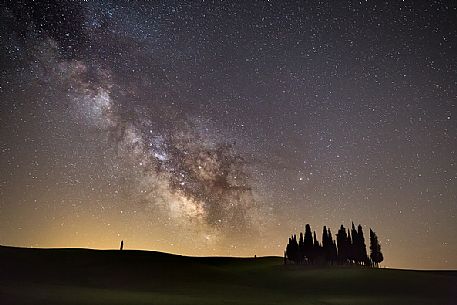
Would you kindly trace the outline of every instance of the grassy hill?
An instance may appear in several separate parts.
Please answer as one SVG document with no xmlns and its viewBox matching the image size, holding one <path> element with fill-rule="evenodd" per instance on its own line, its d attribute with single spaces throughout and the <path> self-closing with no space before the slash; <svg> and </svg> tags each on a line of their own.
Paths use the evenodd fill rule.
<svg viewBox="0 0 457 305">
<path fill-rule="evenodd" d="M 284 266 L 280 257 L 253 258 L 187 257 L 156 252 L 76 249 L 31 249 L 0 247 L 0 304 L 147 304 L 170 305 L 193 304 L 205 305 L 228 304 L 352 304 L 457 304 L 457 271 L 416 271 L 341 267 L 335 268 L 308 268 L 301 266 Z"/>
</svg>

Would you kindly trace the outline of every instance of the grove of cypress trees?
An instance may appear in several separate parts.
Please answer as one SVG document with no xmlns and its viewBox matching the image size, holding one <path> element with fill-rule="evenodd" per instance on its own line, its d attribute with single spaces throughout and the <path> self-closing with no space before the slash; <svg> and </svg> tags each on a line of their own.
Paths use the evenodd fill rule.
<svg viewBox="0 0 457 305">
<path fill-rule="evenodd" d="M 322 245 L 317 239 L 316 232 L 312 231 L 309 223 L 305 227 L 305 233 L 300 233 L 297 241 L 297 234 L 293 234 L 289 239 L 284 254 L 284 263 L 286 264 L 290 261 L 296 264 L 323 264 L 332 265 L 336 263 L 341 264 L 355 264 L 369 266 L 379 266 L 379 263 L 383 261 L 383 257 L 377 236 L 370 228 L 370 256 L 367 255 L 365 240 L 362 226 L 360 224 L 356 227 L 352 221 L 351 229 L 346 231 L 346 229 L 342 224 L 336 235 L 336 242 L 333 238 L 330 228 L 323 226 L 322 237 Z"/>
</svg>

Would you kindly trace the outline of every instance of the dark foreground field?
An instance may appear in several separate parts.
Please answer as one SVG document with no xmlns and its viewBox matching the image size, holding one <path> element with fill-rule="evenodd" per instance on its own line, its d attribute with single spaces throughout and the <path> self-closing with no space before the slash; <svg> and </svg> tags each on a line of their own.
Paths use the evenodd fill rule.
<svg viewBox="0 0 457 305">
<path fill-rule="evenodd" d="M 346 268 L 307 268 L 296 266 L 283 266 L 281 258 L 272 257 L 252 259 L 228 258 L 199 258 L 178 256 L 155 252 L 137 251 L 103 251 L 80 249 L 29 249 L 0 247 L 0 304 L 156 304 L 161 305 L 200 304 L 279 304 L 283 305 L 304 304 L 457 304 L 457 272 L 408 271 L 402 270 Z"/>
</svg>

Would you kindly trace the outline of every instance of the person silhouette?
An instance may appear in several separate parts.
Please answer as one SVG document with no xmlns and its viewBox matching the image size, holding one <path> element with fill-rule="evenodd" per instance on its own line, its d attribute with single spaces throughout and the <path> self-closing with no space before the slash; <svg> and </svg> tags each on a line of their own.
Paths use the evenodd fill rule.
<svg viewBox="0 0 457 305">
<path fill-rule="evenodd" d="M 123 240 L 121 240 L 120 249 L 121 250 L 123 250 L 123 246 L 124 244 Z"/>
</svg>

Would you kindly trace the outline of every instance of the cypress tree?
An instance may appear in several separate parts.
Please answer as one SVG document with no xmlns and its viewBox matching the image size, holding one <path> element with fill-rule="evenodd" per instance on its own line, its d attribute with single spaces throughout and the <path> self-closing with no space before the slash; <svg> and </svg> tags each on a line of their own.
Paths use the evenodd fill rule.
<svg viewBox="0 0 457 305">
<path fill-rule="evenodd" d="M 324 261 L 328 263 L 329 259 L 329 244 L 328 246 L 329 241 L 328 234 L 326 226 L 323 226 L 322 241 L 322 254 Z"/>
<path fill-rule="evenodd" d="M 353 246 L 351 234 L 348 228 L 348 235 L 346 244 L 347 246 L 347 255 L 348 261 L 351 265 L 354 261 Z"/>
<path fill-rule="evenodd" d="M 366 246 L 363 233 L 362 227 L 359 223 L 358 228 L 358 234 L 357 232 L 358 238 L 358 242 L 359 242 L 358 246 L 359 262 L 365 265 L 368 265 L 369 263 L 367 253 Z"/>
<path fill-rule="evenodd" d="M 304 244 L 303 233 L 300 233 L 299 241 L 298 246 L 298 257 L 300 265 L 304 260 Z"/>
<path fill-rule="evenodd" d="M 339 264 L 343 264 L 347 263 L 348 259 L 348 237 L 346 233 L 346 230 L 342 224 L 337 234 L 337 248 L 338 262 Z"/>
<path fill-rule="evenodd" d="M 380 264 L 383 260 L 383 255 L 381 251 L 381 247 L 379 243 L 378 238 L 375 232 L 370 229 L 370 256 L 372 263 L 373 261 L 374 266 L 379 267 L 379 262 Z"/>
<path fill-rule="evenodd" d="M 313 231 L 313 247 L 315 248 L 319 248 L 320 246 L 320 245 L 316 237 L 316 233 L 317 232 Z"/>
<path fill-rule="evenodd" d="M 305 228 L 304 241 L 304 255 L 309 263 L 312 263 L 313 242 L 313 238 L 310 226 L 309 224 L 306 224 Z"/>
<path fill-rule="evenodd" d="M 296 264 L 298 260 L 298 245 L 296 235 L 295 233 L 292 238 L 292 252 L 293 260 Z"/>
<path fill-rule="evenodd" d="M 360 250 L 359 242 L 359 238 L 354 223 L 352 222 L 351 234 L 352 238 L 351 251 L 351 258 L 357 265 L 360 261 L 360 253 L 359 248 Z"/>
<path fill-rule="evenodd" d="M 328 229 L 328 233 L 329 249 L 328 251 L 329 261 L 332 265 L 335 263 L 336 263 L 337 257 L 337 250 L 335 240 L 334 242 L 333 237 L 330 228 Z"/>
<path fill-rule="evenodd" d="M 291 238 L 289 238 L 286 247 L 284 255 L 284 260 L 286 265 L 287 263 L 288 258 L 290 261 L 291 249 Z"/>
<path fill-rule="evenodd" d="M 323 250 L 319 242 L 316 237 L 316 233 L 317 232 L 313 231 L 313 236 L 314 240 L 313 249 L 314 254 L 313 255 L 313 262 L 315 263 L 322 264 L 325 260 L 325 258 L 323 254 Z"/>
<path fill-rule="evenodd" d="M 298 245 L 296 238 L 296 235 L 292 235 L 286 247 L 286 255 L 287 259 L 294 262 L 295 263 L 297 263 Z"/>
</svg>

